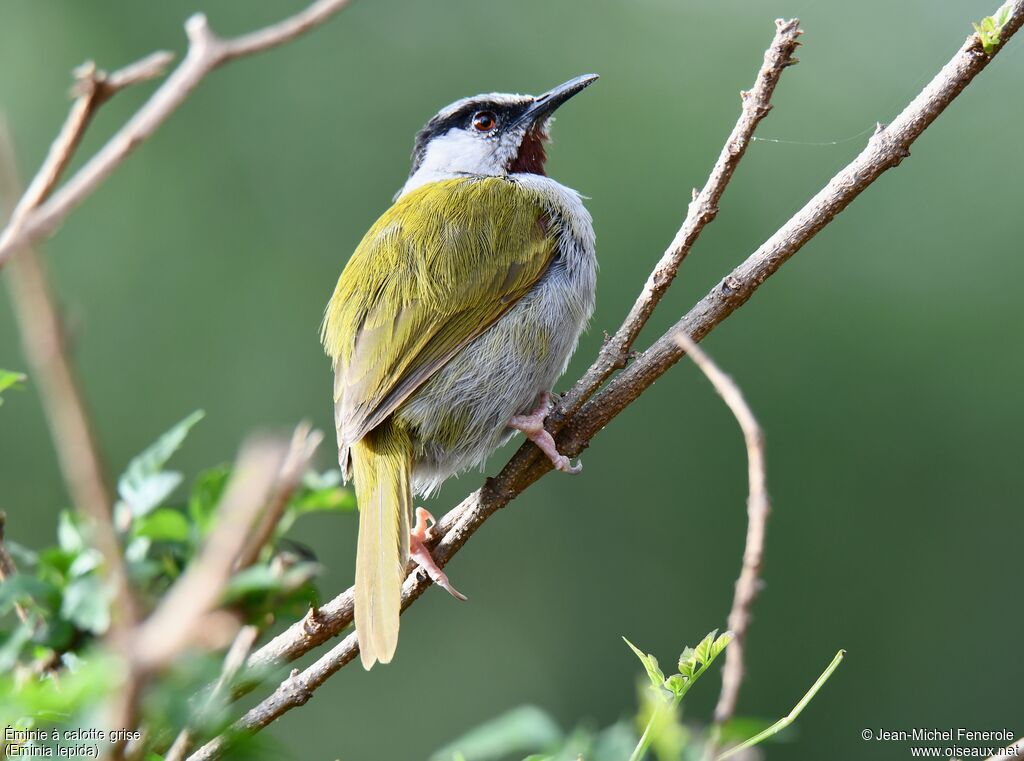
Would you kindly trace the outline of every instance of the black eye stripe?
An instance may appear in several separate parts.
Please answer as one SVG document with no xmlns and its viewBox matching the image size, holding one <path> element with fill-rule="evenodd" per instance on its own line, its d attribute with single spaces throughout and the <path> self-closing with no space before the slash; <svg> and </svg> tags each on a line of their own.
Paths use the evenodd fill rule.
<svg viewBox="0 0 1024 761">
<path fill-rule="evenodd" d="M 525 97 L 521 103 L 477 99 L 464 104 L 455 111 L 439 114 L 430 119 L 417 135 L 414 143 L 411 173 L 415 172 L 423 161 L 428 143 L 435 137 L 446 133 L 453 128 L 473 129 L 472 122 L 474 116 L 483 111 L 490 111 L 496 114 L 498 127 L 512 122 L 533 100 Z M 480 131 L 481 136 L 487 134 Z"/>
</svg>

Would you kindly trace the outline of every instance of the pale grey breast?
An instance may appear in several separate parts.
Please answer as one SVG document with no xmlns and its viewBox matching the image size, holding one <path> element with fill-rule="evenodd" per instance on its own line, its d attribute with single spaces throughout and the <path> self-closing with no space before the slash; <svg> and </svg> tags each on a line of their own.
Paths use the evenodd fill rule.
<svg viewBox="0 0 1024 761">
<path fill-rule="evenodd" d="M 470 467 L 482 464 L 486 457 L 515 433 L 506 426 L 511 417 L 531 411 L 540 393 L 549 390 L 563 372 L 593 311 L 597 268 L 592 220 L 577 193 L 545 176 L 512 174 L 511 179 L 536 196 L 547 210 L 558 247 L 554 259 L 535 286 L 501 318 L 458 353 L 395 411 L 396 419 L 413 433 L 414 447 L 413 489 L 417 494 L 430 495 L 447 478 Z"/>
</svg>

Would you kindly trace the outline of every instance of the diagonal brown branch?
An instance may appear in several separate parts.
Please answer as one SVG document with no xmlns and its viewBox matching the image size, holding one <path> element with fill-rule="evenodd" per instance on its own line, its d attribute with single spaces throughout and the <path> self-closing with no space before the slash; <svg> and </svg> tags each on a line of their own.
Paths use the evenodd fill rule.
<svg viewBox="0 0 1024 761">
<path fill-rule="evenodd" d="M 1002 43 L 989 55 L 974 34 L 890 126 L 878 129 L 864 150 L 749 258 L 711 290 L 694 308 L 602 390 L 568 417 L 558 437 L 559 451 L 574 457 L 591 444 L 589 440 L 685 354 L 674 337 L 681 332 L 699 341 L 748 300 L 757 288 L 878 177 L 908 156 L 910 145 L 985 67 L 1024 23 L 1024 0 L 1015 0 L 1009 5 L 1010 16 L 1002 31 Z M 445 565 L 484 522 L 552 468 L 531 444 L 523 444 L 500 473 L 446 514 L 435 529 L 440 538 L 432 552 L 439 565 Z M 352 633 L 305 670 L 296 670 L 266 699 L 245 714 L 232 728 L 238 731 L 257 731 L 295 706 L 304 704 L 320 684 L 354 658 L 358 649 Z M 352 620 L 352 594 L 350 589 L 306 617 L 250 656 L 249 666 L 275 665 L 291 661 L 342 632 Z M 414 573 L 403 586 L 403 609 L 414 602 L 430 582 Z M 217 759 L 226 749 L 225 736 L 219 736 L 190 756 L 190 761 Z"/>
<path fill-rule="evenodd" d="M 785 68 L 798 62 L 793 56 L 802 34 L 798 19 L 780 20 L 776 21 L 776 34 L 764 57 L 764 62 L 750 91 L 741 91 L 742 109 L 737 122 L 727 140 L 702 190 L 694 193 L 685 220 L 667 249 L 651 273 L 635 303 L 618 331 L 606 341 L 594 362 L 584 375 L 557 404 L 550 417 L 551 424 L 555 429 L 582 406 L 616 369 L 625 367 L 633 344 L 664 294 L 672 283 L 680 266 L 705 227 L 717 216 L 719 202 L 750 142 L 756 128 L 772 107 L 770 101 L 775 88 Z"/>
<path fill-rule="evenodd" d="M 218 67 L 235 59 L 265 51 L 288 42 L 319 25 L 350 4 L 353 0 L 316 0 L 303 11 L 263 29 L 231 39 L 221 39 L 211 31 L 204 15 L 196 13 L 185 24 L 189 45 L 186 57 L 142 107 L 96 154 L 47 201 L 14 220 L 0 234 L 0 268 L 17 248 L 30 244 L 53 232 L 68 214 L 95 190 L 139 144 L 148 139 L 191 93 L 208 74 Z M 157 53 L 141 62 L 167 64 L 166 54 Z M 121 70 L 125 79 L 136 72 Z M 88 122 L 88 115 L 83 115 L 83 125 Z"/>
<path fill-rule="evenodd" d="M 765 543 L 766 524 L 770 511 L 770 502 L 767 490 L 764 436 L 763 431 L 737 384 L 688 336 L 679 332 L 674 338 L 709 380 L 732 412 L 743 433 L 747 452 L 748 468 L 748 524 L 740 576 L 737 581 L 727 625 L 734 635 L 727 650 L 720 695 L 715 711 L 715 724 L 720 726 L 733 717 L 744 672 L 744 647 L 753 603 L 760 590 L 760 576 Z"/>
</svg>

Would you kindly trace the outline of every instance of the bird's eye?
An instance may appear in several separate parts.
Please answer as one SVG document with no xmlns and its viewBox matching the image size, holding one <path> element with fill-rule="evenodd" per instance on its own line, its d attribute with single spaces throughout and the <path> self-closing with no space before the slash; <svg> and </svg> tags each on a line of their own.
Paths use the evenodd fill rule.
<svg viewBox="0 0 1024 761">
<path fill-rule="evenodd" d="M 474 114 L 472 118 L 472 125 L 477 131 L 484 132 L 488 132 L 494 129 L 497 123 L 497 117 L 492 111 L 481 111 Z"/>
</svg>

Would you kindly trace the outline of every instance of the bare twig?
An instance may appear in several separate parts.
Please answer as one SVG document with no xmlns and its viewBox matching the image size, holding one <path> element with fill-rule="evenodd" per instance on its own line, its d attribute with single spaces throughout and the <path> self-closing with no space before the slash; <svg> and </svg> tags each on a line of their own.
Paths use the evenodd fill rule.
<svg viewBox="0 0 1024 761">
<path fill-rule="evenodd" d="M 96 189 L 136 147 L 152 135 L 211 71 L 232 60 L 265 51 L 290 41 L 322 23 L 349 4 L 353 0 L 316 0 L 303 11 L 263 29 L 231 39 L 219 39 L 211 30 L 204 15 L 197 14 L 189 18 L 185 25 L 189 43 L 187 55 L 143 106 L 97 153 L 46 202 L 20 216 L 0 234 L 0 267 L 13 251 L 52 233 L 68 214 Z M 160 53 L 143 61 L 167 63 L 166 57 L 157 59 Z M 121 80 L 131 79 L 122 69 Z M 111 77 L 106 79 L 108 88 L 115 78 Z M 82 127 L 89 119 L 85 115 Z"/>
<path fill-rule="evenodd" d="M 314 452 L 324 438 L 321 431 L 312 431 L 310 425 L 304 422 L 295 429 L 290 445 L 272 494 L 255 530 L 236 560 L 235 570 L 245 569 L 255 562 L 260 552 L 270 540 L 278 524 L 291 497 L 300 484 Z"/>
<path fill-rule="evenodd" d="M 862 153 L 737 269 L 712 289 L 694 308 L 600 392 L 568 417 L 557 439 L 560 452 L 574 457 L 591 444 L 589 440 L 685 354 L 675 338 L 679 331 L 699 341 L 752 296 L 755 290 L 882 173 L 898 164 L 909 155 L 909 147 L 967 85 L 978 75 L 1024 23 L 1024 0 L 1016 0 L 1009 6 L 1010 16 L 1001 33 L 1001 45 L 991 54 L 985 54 L 977 36 L 973 34 L 939 73 L 887 128 L 879 128 Z M 446 514 L 434 529 L 439 538 L 431 554 L 443 567 L 484 522 L 552 468 L 532 444 L 523 444 L 499 474 Z M 291 661 L 342 632 L 352 622 L 352 590 L 347 590 L 249 656 L 249 666 L 266 666 Z M 295 706 L 305 703 L 319 684 L 353 659 L 358 647 L 351 634 L 304 671 L 295 671 L 272 695 L 245 714 L 232 728 L 241 731 L 256 731 Z M 407 579 L 403 588 L 403 609 L 414 602 L 430 582 L 417 573 Z M 204 761 L 220 757 L 227 744 L 223 736 L 213 740 L 190 757 L 190 761 Z"/>
<path fill-rule="evenodd" d="M 149 677 L 204 635 L 206 626 L 228 583 L 234 563 L 272 491 L 286 453 L 283 442 L 266 439 L 258 439 L 244 444 L 232 472 L 231 478 L 217 507 L 214 526 L 200 551 L 151 615 L 131 631 L 125 655 L 127 673 L 123 684 L 108 708 L 106 725 L 119 728 L 134 727 L 141 693 Z M 128 750 L 124 741 L 110 745 L 108 758 L 122 759 Z"/>
<path fill-rule="evenodd" d="M 744 647 L 753 603 L 760 590 L 760 577 L 765 541 L 766 523 L 771 509 L 767 489 L 763 431 L 738 386 L 689 336 L 679 333 L 674 338 L 705 375 L 733 413 L 744 435 L 748 465 L 748 522 L 741 571 L 736 583 L 732 606 L 728 619 L 728 626 L 734 635 L 727 650 L 722 677 L 722 688 L 715 711 L 715 723 L 721 726 L 733 716 L 744 673 Z"/>
<path fill-rule="evenodd" d="M 261 550 L 270 541 L 290 499 L 301 482 L 314 452 L 324 436 L 320 431 L 311 431 L 310 424 L 303 422 L 296 428 L 276 482 L 259 522 L 234 563 L 235 572 L 250 566 L 256 561 Z M 225 658 L 224 666 L 220 678 L 195 716 L 204 713 L 214 701 L 219 698 L 243 665 L 251 650 L 265 626 L 247 625 L 240 630 Z M 166 761 L 181 761 L 191 749 L 194 741 L 194 734 L 191 724 L 182 729 L 167 753 Z"/>
<path fill-rule="evenodd" d="M 217 510 L 216 522 L 203 547 L 182 576 L 164 597 L 160 605 L 140 627 L 132 649 L 132 660 L 145 673 L 161 667 L 187 646 L 195 637 L 198 622 L 216 606 L 229 580 L 235 561 L 251 533 L 254 523 L 273 492 L 286 452 L 280 441 L 258 440 L 243 447 Z"/>
<path fill-rule="evenodd" d="M 758 125 L 772 108 L 770 101 L 775 88 L 785 68 L 798 62 L 793 55 L 799 44 L 798 38 L 803 34 L 798 19 L 780 20 L 776 21 L 776 34 L 764 57 L 764 62 L 750 91 L 741 91 L 742 108 L 740 115 L 721 152 L 702 190 L 694 192 L 685 220 L 667 249 L 651 273 L 635 303 L 618 331 L 605 342 L 595 361 L 582 377 L 558 403 L 550 418 L 551 426 L 557 430 L 562 422 L 580 408 L 616 369 L 625 367 L 632 345 L 674 279 L 678 269 L 705 227 L 718 215 L 718 204 Z"/>
<path fill-rule="evenodd" d="M 673 337 L 682 331 L 698 342 L 751 297 L 758 287 L 887 170 L 894 168 L 910 155 L 910 146 L 1005 46 L 1024 23 L 1024 0 L 1015 0 L 1009 5 L 1010 17 L 1001 32 L 1001 44 L 991 55 L 985 53 L 977 35 L 971 35 L 960 49 L 913 101 L 887 126 L 879 125 L 864 150 L 771 237 L 717 285 L 678 322 L 610 383 L 601 394 L 582 407 L 559 436 L 560 451 L 573 455 L 586 446 L 589 439 L 685 354 Z"/>
<path fill-rule="evenodd" d="M 229 685 L 245 664 L 246 659 L 260 634 L 261 629 L 253 624 L 242 627 L 225 656 L 221 673 L 205 703 L 204 710 L 224 696 Z M 191 748 L 195 738 L 190 727 L 186 727 L 179 734 L 164 757 L 164 761 L 183 761 Z"/>
<path fill-rule="evenodd" d="M 75 70 L 76 83 L 72 91 L 76 98 L 61 130 L 52 144 L 42 165 L 16 205 L 0 240 L 16 237 L 27 216 L 46 200 L 60 179 L 80 143 L 85 131 L 99 107 L 120 90 L 162 75 L 173 58 L 173 53 L 160 50 L 111 74 L 98 70 L 93 62 L 86 62 Z"/>
<path fill-rule="evenodd" d="M 23 248 L 15 259 L 7 279 L 23 348 L 38 387 L 63 477 L 76 509 L 91 519 L 92 535 L 104 559 L 104 571 L 111 583 L 118 601 L 112 616 L 112 634 L 118 635 L 136 620 L 137 610 L 122 559 L 120 544 L 111 517 L 112 501 L 95 437 L 68 353 L 58 307 L 51 291 L 43 262 L 33 248 Z M 18 191 L 13 145 L 5 125 L 0 121 L 0 202 L 12 205 Z M 67 157 L 48 159 L 43 168 L 49 180 L 36 184 L 31 196 L 26 195 L 12 213 L 12 223 L 16 215 L 29 213 L 55 182 Z M 81 105 L 93 100 L 83 95 L 73 109 L 68 123 L 63 132 L 68 152 L 72 150 L 93 107 Z"/>
<path fill-rule="evenodd" d="M 0 582 L 5 581 L 17 573 L 16 565 L 13 560 L 4 544 L 6 523 L 6 513 L 0 510 Z M 24 623 L 28 623 L 29 617 L 27 612 L 23 605 L 15 602 L 14 607 L 17 617 Z"/>
</svg>

